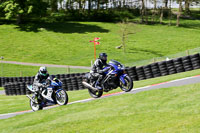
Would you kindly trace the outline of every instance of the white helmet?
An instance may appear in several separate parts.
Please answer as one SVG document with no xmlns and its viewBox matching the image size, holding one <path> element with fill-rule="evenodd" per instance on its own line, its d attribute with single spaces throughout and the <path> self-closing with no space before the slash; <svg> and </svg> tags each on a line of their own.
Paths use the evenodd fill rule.
<svg viewBox="0 0 200 133">
<path fill-rule="evenodd" d="M 43 66 L 41 68 L 40 66 L 39 73 L 40 75 L 45 76 L 47 75 L 47 68 Z"/>
</svg>

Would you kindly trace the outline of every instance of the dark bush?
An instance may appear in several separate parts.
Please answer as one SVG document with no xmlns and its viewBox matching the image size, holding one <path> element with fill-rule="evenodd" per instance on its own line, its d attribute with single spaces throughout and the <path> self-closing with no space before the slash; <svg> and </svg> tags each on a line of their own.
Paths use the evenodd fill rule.
<svg viewBox="0 0 200 133">
<path fill-rule="evenodd" d="M 71 20 L 74 21 L 94 21 L 107 22 L 111 22 L 120 21 L 126 18 L 132 19 L 133 18 L 134 18 L 136 12 L 136 15 L 140 14 L 138 10 L 127 10 L 129 9 L 123 10 L 116 10 L 111 9 L 107 10 L 93 10 L 89 13 L 88 11 L 76 10 L 70 10 L 66 11 L 62 10 L 58 12 L 54 13 L 50 13 L 50 15 L 47 19 L 52 22 L 62 22 Z"/>
</svg>

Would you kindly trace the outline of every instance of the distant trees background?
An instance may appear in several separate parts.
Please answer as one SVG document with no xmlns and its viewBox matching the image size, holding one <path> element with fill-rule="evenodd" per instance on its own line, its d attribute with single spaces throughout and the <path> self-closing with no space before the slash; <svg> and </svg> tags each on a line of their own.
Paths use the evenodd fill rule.
<svg viewBox="0 0 200 133">
<path fill-rule="evenodd" d="M 177 22 L 176 25 L 179 26 L 180 18 L 182 14 L 187 15 L 191 15 L 191 6 L 197 6 L 196 10 L 200 12 L 200 0 L 0 0 L 0 17 L 4 18 L 9 19 L 15 18 L 17 24 L 23 23 L 24 21 L 29 20 L 35 18 L 39 18 L 48 17 L 49 20 L 54 21 L 80 20 L 83 21 L 121 21 L 127 18 L 131 20 L 135 17 L 140 17 L 140 22 L 148 24 L 149 23 L 163 23 L 163 18 L 169 18 L 169 25 L 171 24 L 171 20 L 173 16 L 177 18 Z M 176 2 L 180 6 L 172 12 L 172 3 Z M 195 17 L 200 17 L 199 15 Z"/>
</svg>

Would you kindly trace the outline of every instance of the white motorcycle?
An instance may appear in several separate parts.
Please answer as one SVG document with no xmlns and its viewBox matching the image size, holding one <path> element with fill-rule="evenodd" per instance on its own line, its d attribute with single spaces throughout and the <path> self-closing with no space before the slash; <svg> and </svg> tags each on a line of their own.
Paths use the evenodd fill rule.
<svg viewBox="0 0 200 133">
<path fill-rule="evenodd" d="M 44 83 L 44 86 L 47 86 L 45 87 L 40 88 L 38 92 L 35 92 L 34 88 L 33 90 L 33 85 L 27 85 L 28 90 L 29 90 L 33 93 L 31 97 L 31 95 L 26 95 L 30 100 L 30 106 L 34 112 L 35 111 L 42 110 L 43 108 L 44 107 L 49 103 L 57 104 L 62 105 L 66 105 L 68 102 L 68 96 L 66 92 L 62 87 L 62 82 L 59 80 L 55 78 L 53 79 L 47 79 L 49 84 L 48 85 Z"/>
</svg>

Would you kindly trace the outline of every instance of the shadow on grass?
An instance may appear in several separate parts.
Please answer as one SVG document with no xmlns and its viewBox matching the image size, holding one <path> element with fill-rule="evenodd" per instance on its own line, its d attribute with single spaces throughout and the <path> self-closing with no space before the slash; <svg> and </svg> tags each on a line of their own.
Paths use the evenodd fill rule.
<svg viewBox="0 0 200 133">
<path fill-rule="evenodd" d="M 196 19 L 188 19 L 183 18 L 180 20 L 180 24 L 179 27 L 188 28 L 195 29 L 199 29 L 200 31 L 200 20 Z M 146 25 L 157 26 L 159 25 L 170 26 L 169 23 L 170 22 L 164 21 L 161 23 L 158 21 L 155 22 L 149 21 L 147 23 L 143 22 L 144 23 L 139 22 L 141 23 L 135 22 L 134 23 Z M 171 26 L 176 26 L 176 20 L 173 19 L 171 23 Z"/>
<path fill-rule="evenodd" d="M 194 23 L 193 21 L 193 23 L 181 24 L 180 23 L 180 27 L 192 29 L 200 30 L 200 24 L 200 20 L 198 20 L 199 22 Z"/>
<path fill-rule="evenodd" d="M 140 48 L 135 48 L 133 49 L 129 49 L 128 53 L 133 53 L 133 54 L 137 53 L 144 54 L 142 53 L 147 53 L 155 55 L 159 57 L 164 56 L 163 54 L 162 54 L 158 51 L 148 50 Z"/>
<path fill-rule="evenodd" d="M 183 14 L 180 18 L 180 23 L 179 27 L 187 28 L 192 29 L 200 30 L 200 10 L 198 11 L 192 11 L 190 15 L 187 15 Z M 154 26 L 160 25 L 169 26 L 170 26 L 169 23 L 170 21 L 168 17 L 164 17 L 162 23 L 159 22 L 159 18 L 157 16 L 156 21 L 152 21 L 151 15 L 147 23 L 144 19 L 144 22 L 141 22 L 141 20 L 132 21 L 137 24 L 149 25 Z M 171 25 L 172 27 L 176 26 L 177 19 L 177 15 L 173 14 L 172 17 L 171 21 Z"/>
<path fill-rule="evenodd" d="M 194 22 L 194 20 L 191 20 L 191 22 L 185 22 L 184 23 L 185 19 L 181 19 L 183 20 L 180 20 L 180 23 L 179 27 L 181 27 L 191 29 L 200 30 L 200 24 L 200 20 L 196 20 L 199 21 L 199 22 Z M 169 23 L 163 22 L 162 25 L 166 25 L 167 26 L 168 25 L 169 27 Z M 172 26 L 176 26 L 176 22 L 172 22 L 171 25 Z M 147 24 L 150 25 L 156 25 L 154 26 L 159 25 L 160 25 L 160 23 L 154 24 L 156 23 L 152 24 Z M 186 20 L 189 21 L 189 19 Z"/>
<path fill-rule="evenodd" d="M 98 32 L 109 32 L 109 30 L 103 28 L 95 25 L 83 24 L 78 23 L 74 22 L 57 22 L 55 23 L 34 23 L 22 24 L 18 25 L 17 29 L 21 30 L 19 31 L 34 32 L 39 32 L 44 30 L 56 32 L 63 33 L 77 33 Z"/>
</svg>

